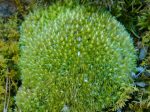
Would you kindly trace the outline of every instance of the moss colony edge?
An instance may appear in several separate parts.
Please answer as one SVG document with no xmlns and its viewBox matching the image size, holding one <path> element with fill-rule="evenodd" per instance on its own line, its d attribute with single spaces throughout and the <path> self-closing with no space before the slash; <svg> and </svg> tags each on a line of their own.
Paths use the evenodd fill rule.
<svg viewBox="0 0 150 112">
<path fill-rule="evenodd" d="M 135 59 L 136 59 L 134 47 L 130 36 L 122 25 L 113 17 L 108 12 L 102 11 L 96 11 L 90 8 L 82 6 L 77 6 L 73 8 L 65 7 L 57 5 L 54 5 L 46 9 L 36 11 L 30 14 L 22 25 L 20 42 L 21 46 L 21 57 L 19 63 L 22 75 L 22 85 L 16 97 L 16 101 L 18 108 L 24 112 L 29 111 L 36 111 L 43 112 L 47 110 L 53 112 L 64 111 L 64 109 L 70 110 L 72 112 L 80 111 L 85 112 L 100 111 L 104 108 L 114 106 L 116 102 L 131 93 L 125 89 L 133 90 L 131 75 L 130 74 L 135 68 Z M 126 90 L 126 94 L 122 94 L 125 92 Z"/>
</svg>

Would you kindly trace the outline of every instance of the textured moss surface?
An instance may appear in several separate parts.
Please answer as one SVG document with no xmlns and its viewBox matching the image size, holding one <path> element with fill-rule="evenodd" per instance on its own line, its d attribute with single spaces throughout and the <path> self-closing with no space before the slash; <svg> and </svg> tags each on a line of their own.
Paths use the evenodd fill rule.
<svg viewBox="0 0 150 112">
<path fill-rule="evenodd" d="M 18 87 L 17 87 L 19 79 L 18 74 L 18 69 L 17 65 L 18 59 L 18 51 L 19 49 L 17 41 L 18 41 L 19 37 L 18 29 L 17 24 L 17 20 L 16 16 L 14 16 L 7 20 L 5 20 L 2 18 L 0 18 L 0 112 L 1 112 L 5 109 L 6 110 L 11 110 L 11 107 L 14 106 L 14 97 L 16 93 Z"/>
<path fill-rule="evenodd" d="M 21 42 L 21 51 L 20 66 L 22 74 L 22 86 L 19 91 L 16 98 L 17 104 L 20 110 L 25 111 L 46 111 L 44 110 L 53 111 L 58 111 L 67 109 L 73 111 L 99 111 L 103 108 L 113 106 L 117 100 L 121 99 L 121 95 L 124 91 L 126 87 L 131 88 L 132 81 L 130 77 L 130 73 L 135 67 L 135 54 L 130 35 L 126 32 L 124 27 L 118 22 L 108 13 L 103 11 L 99 12 L 95 12 L 94 9 L 86 8 L 83 6 L 77 7 L 72 9 L 70 8 L 57 7 L 57 10 L 55 10 L 56 5 L 45 10 L 36 11 L 28 16 L 22 26 L 20 44 Z M 50 12 L 55 11 L 52 13 Z"/>
</svg>

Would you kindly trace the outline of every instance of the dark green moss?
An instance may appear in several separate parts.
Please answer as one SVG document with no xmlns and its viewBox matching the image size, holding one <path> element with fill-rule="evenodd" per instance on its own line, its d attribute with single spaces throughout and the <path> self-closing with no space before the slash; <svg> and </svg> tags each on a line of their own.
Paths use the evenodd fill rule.
<svg viewBox="0 0 150 112">
<path fill-rule="evenodd" d="M 17 18 L 15 17 L 13 17 L 5 21 L 4 20 L 3 18 L 0 18 L 0 97 L 0 111 L 3 111 L 4 107 L 6 110 L 10 110 L 13 108 L 11 108 L 14 104 L 14 97 L 16 93 L 18 87 L 17 86 L 17 82 L 19 79 L 17 63 L 18 61 L 18 44 L 17 42 L 19 38 L 19 35 L 17 23 Z"/>
</svg>

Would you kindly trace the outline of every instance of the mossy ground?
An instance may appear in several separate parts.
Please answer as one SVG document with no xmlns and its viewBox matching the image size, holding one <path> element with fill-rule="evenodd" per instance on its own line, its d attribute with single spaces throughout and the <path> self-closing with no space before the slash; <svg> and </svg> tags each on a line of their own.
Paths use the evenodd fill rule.
<svg viewBox="0 0 150 112">
<path fill-rule="evenodd" d="M 14 28 L 11 24 L 11 22 L 1 22 L 0 27 L 1 27 L 0 32 L 1 30 L 0 45 L 0 93 L 1 97 L 0 98 L 0 111 L 2 111 L 4 106 L 5 99 L 6 93 L 6 82 L 10 80 L 11 80 L 11 97 L 9 101 L 8 102 L 9 106 L 9 110 L 13 110 L 14 108 L 14 97 L 16 93 L 17 88 L 17 82 L 20 82 L 20 79 L 18 79 L 18 72 L 16 64 L 17 62 L 19 52 L 18 51 L 19 48 L 17 44 L 19 36 L 18 30 L 19 28 L 18 27 L 23 19 L 22 17 L 26 15 L 31 8 L 27 7 L 30 5 L 27 3 L 23 2 L 19 0 L 13 0 L 11 1 L 16 2 L 18 9 L 18 16 L 17 20 L 10 18 L 10 21 L 17 21 L 18 26 Z M 95 0 L 76 0 L 81 4 L 86 3 L 93 6 L 97 7 L 101 7 L 105 8 L 113 14 L 120 22 L 124 24 L 134 39 L 135 48 L 137 48 L 137 54 L 140 54 L 140 49 L 141 49 L 146 46 L 150 47 L 150 13 L 149 9 L 150 5 L 150 1 L 148 0 L 123 0 L 119 1 L 115 0 L 104 0 L 104 2 L 98 2 Z M 148 87 L 139 87 L 139 89 L 136 93 L 132 94 L 131 99 L 125 103 L 123 110 L 126 111 L 137 111 L 141 112 L 150 111 L 150 86 L 146 86 Z M 143 60 L 137 60 L 137 66 L 141 66 L 146 67 L 146 73 L 150 73 L 150 49 L 148 49 L 147 53 Z M 134 81 L 141 81 L 150 84 L 150 76 L 145 76 L 145 72 L 144 71 L 140 77 Z M 50 4 L 56 0 L 51 1 L 49 0 L 40 0 L 42 1 L 39 7 L 43 6 L 44 1 L 48 6 L 49 2 Z M 32 6 L 37 1 L 33 0 L 33 4 L 31 1 L 30 6 Z M 12 39 L 8 39 L 9 36 L 14 38 Z M 2 18 L 0 19 L 4 19 L 0 21 L 6 20 L 6 18 Z M 5 23 L 6 27 L 4 28 L 3 26 Z M 4 38 L 6 38 L 7 42 L 6 42 Z M 8 29 L 6 30 L 4 32 L 4 29 Z M 5 35 L 6 33 L 10 35 Z M 11 30 L 9 29 L 13 29 L 13 31 Z"/>
<path fill-rule="evenodd" d="M 19 49 L 18 44 L 19 34 L 18 29 L 16 16 L 14 16 L 9 19 L 5 20 L 1 18 L 0 19 L 0 89 L 1 87 L 0 92 L 0 111 L 2 111 L 5 105 L 7 109 L 8 108 L 11 108 L 14 102 L 13 96 L 15 95 L 18 88 L 18 83 L 19 79 L 17 63 L 18 62 L 19 52 L 18 53 Z"/>
</svg>

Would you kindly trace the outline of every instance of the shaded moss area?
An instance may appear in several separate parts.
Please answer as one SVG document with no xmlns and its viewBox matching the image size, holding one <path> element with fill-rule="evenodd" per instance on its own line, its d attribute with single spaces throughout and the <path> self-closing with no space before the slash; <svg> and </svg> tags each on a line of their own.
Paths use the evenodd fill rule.
<svg viewBox="0 0 150 112">
<path fill-rule="evenodd" d="M 6 20 L 5 18 L 5 20 L 1 18 L 0 19 L 0 89 L 1 87 L 0 92 L 0 109 L 3 109 L 1 111 L 5 108 L 7 109 L 13 107 L 11 106 L 15 104 L 13 96 L 14 97 L 18 88 L 18 85 L 19 77 L 17 64 L 19 55 L 19 49 L 18 44 L 19 34 L 18 30 L 17 19 L 16 16 L 13 17 Z"/>
</svg>

